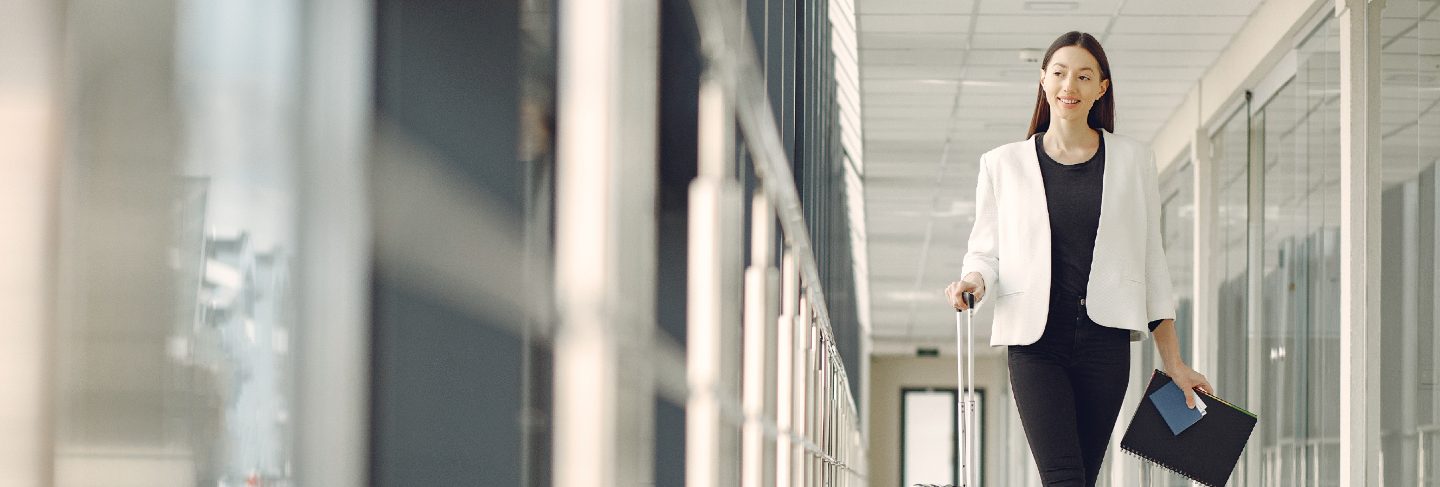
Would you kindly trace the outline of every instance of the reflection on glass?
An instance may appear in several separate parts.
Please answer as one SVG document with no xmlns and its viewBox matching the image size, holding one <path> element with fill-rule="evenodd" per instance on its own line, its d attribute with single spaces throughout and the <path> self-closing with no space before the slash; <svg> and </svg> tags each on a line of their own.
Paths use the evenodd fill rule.
<svg viewBox="0 0 1440 487">
<path fill-rule="evenodd" d="M 62 220 L 61 330 L 57 352 L 56 485 L 195 486 L 290 485 L 293 429 L 291 419 L 294 370 L 291 337 L 297 324 L 291 275 L 295 248 L 295 184 L 300 78 L 297 2 L 285 1 L 180 1 L 118 6 L 81 2 L 66 12 L 75 47 L 74 135 L 67 140 L 66 207 Z"/>
<path fill-rule="evenodd" d="M 1437 183 L 1436 158 L 1440 153 L 1440 40 L 1440 3 L 1412 0 L 1390 0 L 1383 11 L 1382 25 L 1381 124 L 1383 164 L 1381 282 L 1381 396 L 1387 412 L 1381 416 L 1381 449 L 1384 483 L 1398 485 L 1435 485 L 1440 478 L 1440 410 L 1440 390 L 1436 386 L 1440 334 L 1436 334 L 1437 268 Z"/>
<path fill-rule="evenodd" d="M 294 172 L 296 149 L 293 138 L 299 81 L 297 25 L 299 8 L 287 1 L 263 2 L 179 2 L 176 60 L 182 123 L 181 179 L 203 198 L 201 207 L 188 212 L 179 224 L 183 230 L 202 229 L 202 235 L 180 234 L 182 241 L 200 239 L 203 246 L 184 255 L 199 260 L 198 273 L 183 271 L 177 279 L 200 281 L 194 296 L 181 295 L 182 304 L 196 303 L 197 313 L 180 319 L 171 340 L 186 345 L 176 361 L 214 382 L 193 384 L 191 390 L 212 400 L 192 407 L 191 422 L 220 420 L 213 435 L 197 437 L 197 445 L 212 454 L 196 458 L 197 479 L 201 484 L 242 485 L 247 482 L 270 485 L 290 479 L 292 358 L 289 343 L 295 315 L 290 272 L 295 245 Z"/>
</svg>

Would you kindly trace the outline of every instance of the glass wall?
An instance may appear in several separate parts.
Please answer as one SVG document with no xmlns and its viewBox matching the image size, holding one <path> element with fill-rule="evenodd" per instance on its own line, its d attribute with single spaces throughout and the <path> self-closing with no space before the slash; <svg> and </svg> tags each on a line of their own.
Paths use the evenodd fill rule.
<svg viewBox="0 0 1440 487">
<path fill-rule="evenodd" d="M 1336 23 L 1326 20 L 1297 49 L 1297 73 L 1255 114 L 1256 140 L 1263 163 L 1263 241 L 1259 317 L 1256 327 L 1260 361 L 1258 394 L 1249 398 L 1266 420 L 1260 422 L 1252 446 L 1261 448 L 1264 485 L 1334 485 L 1339 475 L 1339 225 L 1339 50 Z"/>
<path fill-rule="evenodd" d="M 1440 477 L 1440 410 L 1440 389 L 1436 389 L 1437 365 L 1436 300 L 1436 262 L 1437 198 L 1436 161 L 1440 154 L 1440 48 L 1440 3 L 1412 0 L 1389 0 L 1382 18 L 1382 87 L 1381 124 L 1383 164 L 1382 222 L 1381 357 L 1381 401 L 1387 409 L 1381 417 L 1381 451 L 1384 483 L 1391 485 L 1434 485 Z"/>
<path fill-rule="evenodd" d="M 1213 307 L 1217 322 L 1218 348 L 1216 370 L 1208 375 L 1220 396 L 1244 398 L 1248 390 L 1248 347 L 1250 333 L 1247 325 L 1248 301 L 1248 217 L 1249 173 L 1248 169 L 1249 139 L 1249 119 L 1246 108 L 1241 107 L 1226 120 L 1218 132 L 1211 137 L 1211 160 L 1215 167 L 1213 184 L 1217 208 L 1213 234 L 1209 235 L 1214 254 L 1208 261 L 1212 268 L 1215 302 L 1205 304 Z"/>
<path fill-rule="evenodd" d="M 1172 163 L 1160 177 L 1159 186 L 1162 214 L 1162 236 L 1175 298 L 1176 314 L 1174 326 L 1180 339 L 1180 354 L 1185 363 L 1194 365 L 1193 346 L 1193 304 L 1195 294 L 1193 290 L 1194 273 L 1193 269 L 1195 214 L 1194 182 L 1195 171 L 1187 149 L 1179 160 Z M 1157 354 L 1154 364 L 1159 368 L 1160 362 Z M 1154 347 L 1150 347 L 1150 352 L 1154 353 Z"/>
</svg>

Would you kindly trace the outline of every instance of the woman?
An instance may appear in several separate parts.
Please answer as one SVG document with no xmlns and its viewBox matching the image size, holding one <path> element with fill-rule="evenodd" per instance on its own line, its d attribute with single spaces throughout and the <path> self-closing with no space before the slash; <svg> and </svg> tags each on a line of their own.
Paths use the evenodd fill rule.
<svg viewBox="0 0 1440 487">
<path fill-rule="evenodd" d="M 961 293 L 974 292 L 978 306 L 994 302 L 991 346 L 1007 346 L 1012 391 L 1044 485 L 1094 485 L 1129 382 L 1129 343 L 1152 333 L 1167 372 L 1186 394 L 1187 405 L 1194 408 L 1194 388 L 1213 391 L 1206 378 L 1186 365 L 1179 355 L 1172 290 L 1162 246 L 1154 151 L 1135 139 L 1114 135 L 1114 99 L 1107 57 L 1097 40 L 1088 34 L 1068 32 L 1051 44 L 1042 62 L 1039 92 L 1027 139 L 995 148 L 981 157 L 976 194 L 976 216 L 962 268 L 962 280 L 950 284 L 945 292 L 955 309 L 966 309 Z"/>
</svg>

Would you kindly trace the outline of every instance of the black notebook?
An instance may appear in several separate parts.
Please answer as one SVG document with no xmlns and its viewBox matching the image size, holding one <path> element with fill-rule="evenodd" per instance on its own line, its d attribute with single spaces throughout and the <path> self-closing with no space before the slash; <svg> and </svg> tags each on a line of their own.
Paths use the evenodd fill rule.
<svg viewBox="0 0 1440 487">
<path fill-rule="evenodd" d="M 1133 418 L 1122 439 L 1121 448 L 1128 452 L 1207 486 L 1221 486 L 1228 480 L 1258 420 L 1254 414 L 1214 396 L 1197 391 L 1197 398 L 1207 406 L 1202 416 L 1177 434 L 1161 413 L 1155 401 L 1162 401 L 1162 406 L 1171 407 L 1163 402 L 1167 394 L 1161 390 L 1172 383 L 1171 378 L 1156 369 Z"/>
</svg>

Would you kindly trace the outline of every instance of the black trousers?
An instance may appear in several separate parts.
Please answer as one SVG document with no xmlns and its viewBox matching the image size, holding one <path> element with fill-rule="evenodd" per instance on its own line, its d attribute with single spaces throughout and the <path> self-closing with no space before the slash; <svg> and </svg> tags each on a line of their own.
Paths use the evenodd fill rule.
<svg viewBox="0 0 1440 487">
<path fill-rule="evenodd" d="M 1048 320 L 1042 337 L 1035 344 L 1008 347 L 1008 362 L 1012 389 L 1024 429 L 1043 484 L 1047 486 L 1094 486 L 1128 385 L 1130 355 L 1128 330 L 1106 327 L 1091 321 L 1085 311 L 1082 297 L 1052 293 Z"/>
</svg>

